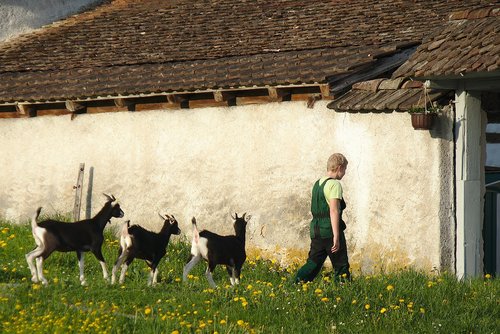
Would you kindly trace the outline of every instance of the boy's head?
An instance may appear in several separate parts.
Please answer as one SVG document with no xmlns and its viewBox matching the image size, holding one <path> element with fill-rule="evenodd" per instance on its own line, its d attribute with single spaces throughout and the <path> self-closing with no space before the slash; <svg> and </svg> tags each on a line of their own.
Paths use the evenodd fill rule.
<svg viewBox="0 0 500 334">
<path fill-rule="evenodd" d="M 339 167 L 347 167 L 348 162 L 344 155 L 340 153 L 333 153 L 329 158 L 327 164 L 327 171 L 335 172 Z"/>
</svg>

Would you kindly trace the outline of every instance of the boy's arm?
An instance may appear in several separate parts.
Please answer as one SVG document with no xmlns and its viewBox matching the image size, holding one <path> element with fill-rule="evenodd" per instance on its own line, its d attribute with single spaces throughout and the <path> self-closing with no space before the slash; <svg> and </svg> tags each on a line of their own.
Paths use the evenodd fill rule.
<svg viewBox="0 0 500 334">
<path fill-rule="evenodd" d="M 334 252 L 338 251 L 340 246 L 339 238 L 340 232 L 340 200 L 336 198 L 329 199 L 330 216 L 332 229 L 333 233 L 333 245 L 331 251 Z"/>
</svg>

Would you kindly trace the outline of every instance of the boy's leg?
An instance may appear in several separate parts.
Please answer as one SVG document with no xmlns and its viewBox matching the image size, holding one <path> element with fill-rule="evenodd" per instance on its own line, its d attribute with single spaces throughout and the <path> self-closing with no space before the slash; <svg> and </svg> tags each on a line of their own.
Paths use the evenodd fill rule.
<svg viewBox="0 0 500 334">
<path fill-rule="evenodd" d="M 323 244 L 324 244 L 323 240 L 319 239 L 311 239 L 311 245 L 308 257 L 306 264 L 301 267 L 298 271 L 295 278 L 295 283 L 312 281 L 316 277 L 320 271 L 327 256 L 327 252 Z"/>
<path fill-rule="evenodd" d="M 328 255 L 332 264 L 333 269 L 334 273 L 334 281 L 339 282 L 350 281 L 351 277 L 349 268 L 350 268 L 348 260 L 347 247 L 344 233 L 342 230 L 340 237 L 340 247 L 338 251 L 332 254 L 330 249 L 328 252 Z"/>
</svg>

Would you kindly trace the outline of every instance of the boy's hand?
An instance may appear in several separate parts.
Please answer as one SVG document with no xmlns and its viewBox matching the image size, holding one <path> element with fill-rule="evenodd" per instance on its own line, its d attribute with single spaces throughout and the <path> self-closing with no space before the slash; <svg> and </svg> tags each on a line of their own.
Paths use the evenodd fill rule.
<svg viewBox="0 0 500 334">
<path fill-rule="evenodd" d="M 339 249 L 339 239 L 338 237 L 334 237 L 333 240 L 333 245 L 331 249 L 332 253 L 334 253 L 338 251 Z"/>
</svg>

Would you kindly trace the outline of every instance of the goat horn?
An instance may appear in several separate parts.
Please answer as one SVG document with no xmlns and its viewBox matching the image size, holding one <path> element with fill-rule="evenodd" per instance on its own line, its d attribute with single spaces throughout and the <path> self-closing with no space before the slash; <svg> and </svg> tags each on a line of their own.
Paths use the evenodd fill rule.
<svg viewBox="0 0 500 334">
<path fill-rule="evenodd" d="M 115 200 L 115 199 L 108 195 L 104 193 L 103 194 L 107 199 L 107 200 L 111 202 Z"/>
<path fill-rule="evenodd" d="M 231 214 L 231 218 L 233 218 L 235 220 L 238 218 L 237 213 L 235 213 L 236 217 Z"/>
<path fill-rule="evenodd" d="M 166 220 L 166 218 L 164 217 L 158 212 L 159 217 L 163 220 Z"/>
</svg>

